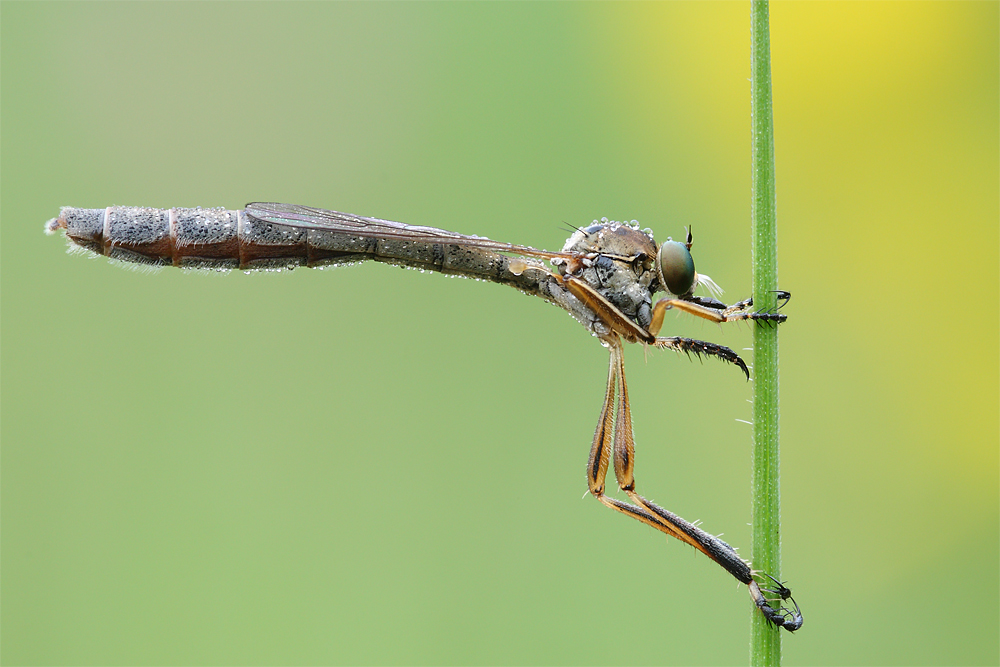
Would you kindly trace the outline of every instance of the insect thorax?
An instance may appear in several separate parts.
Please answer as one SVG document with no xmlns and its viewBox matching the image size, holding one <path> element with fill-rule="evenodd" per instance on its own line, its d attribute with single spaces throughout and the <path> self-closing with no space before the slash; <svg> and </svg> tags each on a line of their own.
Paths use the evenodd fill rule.
<svg viewBox="0 0 1000 667">
<path fill-rule="evenodd" d="M 631 319 L 644 328 L 650 324 L 652 295 L 659 288 L 655 264 L 657 249 L 651 233 L 640 230 L 635 222 L 631 224 L 602 219 L 591 226 L 577 230 L 566 242 L 562 251 L 578 253 L 579 259 L 554 261 L 562 275 L 570 274 L 594 287 L 600 294 Z"/>
</svg>

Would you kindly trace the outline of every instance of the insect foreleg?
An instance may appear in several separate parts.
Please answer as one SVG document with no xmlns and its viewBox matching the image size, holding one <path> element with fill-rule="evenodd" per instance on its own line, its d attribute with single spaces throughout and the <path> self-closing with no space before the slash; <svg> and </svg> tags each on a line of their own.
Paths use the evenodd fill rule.
<svg viewBox="0 0 1000 667">
<path fill-rule="evenodd" d="M 708 306 L 685 299 L 669 298 L 662 298 L 653 305 L 651 321 L 648 330 L 653 336 L 657 335 L 662 327 L 665 314 L 667 310 L 674 309 L 680 310 L 704 319 L 718 323 L 748 320 L 763 322 L 776 323 L 784 322 L 788 317 L 782 314 L 761 311 L 753 312 L 744 310 L 752 305 L 752 298 L 721 310 L 714 306 Z M 784 292 L 779 294 L 779 298 L 789 294 Z"/>
</svg>

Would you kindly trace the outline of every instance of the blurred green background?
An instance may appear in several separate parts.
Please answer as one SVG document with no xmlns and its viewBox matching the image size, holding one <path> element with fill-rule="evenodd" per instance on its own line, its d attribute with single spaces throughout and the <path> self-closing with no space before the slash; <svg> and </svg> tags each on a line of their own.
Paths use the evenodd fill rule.
<svg viewBox="0 0 1000 667">
<path fill-rule="evenodd" d="M 4 664 L 737 664 L 747 662 L 750 604 L 745 589 L 705 557 L 585 498 L 584 467 L 602 396 L 607 353 L 563 312 L 504 288 L 375 265 L 271 275 L 146 274 L 63 254 L 63 241 L 41 234 L 61 205 L 241 206 L 256 199 L 301 203 L 558 249 L 566 229 L 601 216 L 639 220 L 663 239 L 693 224 L 697 264 L 738 300 L 750 289 L 749 5 L 745 4 L 466 4 L 8 3 L 0 4 L 2 183 L 2 657 Z M 786 664 L 996 664 L 998 660 L 998 219 L 998 50 L 998 3 L 778 3 L 771 8 L 781 287 L 794 293 L 782 331 L 783 570 L 806 614 L 805 628 L 784 640 Z M 627 354 L 636 433 L 639 490 L 749 552 L 749 420 L 751 388 L 734 368 L 634 347 Z M 703 338 L 741 350 L 752 338 L 746 325 L 720 327 L 670 314 L 664 333 Z"/>
</svg>

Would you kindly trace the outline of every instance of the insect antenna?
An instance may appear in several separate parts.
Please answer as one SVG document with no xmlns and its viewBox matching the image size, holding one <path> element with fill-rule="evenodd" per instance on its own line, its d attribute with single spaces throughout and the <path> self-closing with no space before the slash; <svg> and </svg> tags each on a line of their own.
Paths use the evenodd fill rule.
<svg viewBox="0 0 1000 667">
<path fill-rule="evenodd" d="M 564 231 L 573 232 L 575 231 L 583 233 L 583 229 L 579 227 L 566 222 L 567 221 L 562 221 L 563 225 L 565 225 Z"/>
</svg>

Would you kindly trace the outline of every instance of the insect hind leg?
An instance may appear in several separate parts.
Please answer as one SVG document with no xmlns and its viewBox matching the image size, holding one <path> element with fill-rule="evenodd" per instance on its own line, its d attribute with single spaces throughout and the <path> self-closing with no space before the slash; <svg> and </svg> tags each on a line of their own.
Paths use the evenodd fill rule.
<svg viewBox="0 0 1000 667">
<path fill-rule="evenodd" d="M 779 627 L 783 627 L 790 632 L 795 632 L 803 626 L 803 618 L 800 608 L 792 596 L 790 590 L 770 575 L 755 573 L 754 576 L 765 576 L 777 584 L 778 589 L 761 588 L 756 580 L 748 585 L 751 597 L 768 622 Z M 780 601 L 790 600 L 794 607 L 794 611 L 780 604 Z M 779 598 L 771 600 L 764 596 L 764 592 L 776 594 Z M 776 602 L 777 608 L 771 605 Z"/>
<path fill-rule="evenodd" d="M 605 397 L 587 468 L 589 490 L 602 504 L 696 548 L 717 563 L 748 588 L 754 603 L 769 623 L 794 631 L 801 627 L 803 617 L 793 598 L 794 612 L 764 596 L 764 591 L 777 595 L 780 600 L 791 599 L 791 591 L 772 577 L 768 577 L 777 585 L 777 589 L 761 589 L 755 577 L 768 576 L 754 572 L 729 544 L 643 497 L 635 491 L 634 466 L 634 442 L 623 357 L 620 339 L 609 340 L 610 365 Z M 612 455 L 614 460 L 615 475 L 620 488 L 635 505 L 604 495 L 606 475 Z M 664 346 L 674 343 L 676 349 L 683 349 L 684 342 L 709 346 L 713 344 L 683 339 L 664 339 Z M 616 391 L 620 386 L 618 401 L 615 406 Z M 735 356 L 731 350 L 723 348 Z M 720 353 L 715 356 L 726 357 Z"/>
</svg>

